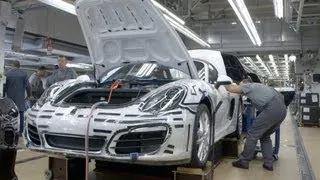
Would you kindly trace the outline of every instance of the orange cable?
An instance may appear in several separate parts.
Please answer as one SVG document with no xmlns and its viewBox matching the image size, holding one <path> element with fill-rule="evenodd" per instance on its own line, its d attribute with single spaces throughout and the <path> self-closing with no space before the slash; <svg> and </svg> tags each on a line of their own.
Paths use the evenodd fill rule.
<svg viewBox="0 0 320 180">
<path fill-rule="evenodd" d="M 121 84 L 121 80 L 117 80 L 111 85 L 110 90 L 110 91 L 108 99 L 108 104 L 110 101 L 112 96 L 113 90 L 118 89 L 116 88 L 120 88 L 119 87 L 122 83 Z"/>
</svg>

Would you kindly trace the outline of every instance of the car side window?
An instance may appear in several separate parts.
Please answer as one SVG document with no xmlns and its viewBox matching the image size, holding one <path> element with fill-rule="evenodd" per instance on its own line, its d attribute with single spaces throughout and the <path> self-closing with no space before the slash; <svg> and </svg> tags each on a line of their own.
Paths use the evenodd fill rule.
<svg viewBox="0 0 320 180">
<path fill-rule="evenodd" d="M 209 68 L 209 83 L 212 84 L 213 84 L 217 81 L 218 77 L 218 72 L 215 67 L 210 64 L 208 64 Z"/>
<path fill-rule="evenodd" d="M 181 71 L 171 68 L 170 70 L 169 68 L 169 75 L 170 75 L 172 79 L 186 79 L 190 78 L 190 76 Z"/>
<path fill-rule="evenodd" d="M 238 57 L 236 57 L 232 55 L 222 54 L 226 69 L 227 75 L 237 83 L 241 81 L 245 78 L 246 78 L 246 73 L 241 64 L 237 58 Z"/>
<path fill-rule="evenodd" d="M 194 61 L 198 74 L 198 75 L 201 80 L 205 80 L 205 67 L 204 63 L 196 61 Z"/>
</svg>

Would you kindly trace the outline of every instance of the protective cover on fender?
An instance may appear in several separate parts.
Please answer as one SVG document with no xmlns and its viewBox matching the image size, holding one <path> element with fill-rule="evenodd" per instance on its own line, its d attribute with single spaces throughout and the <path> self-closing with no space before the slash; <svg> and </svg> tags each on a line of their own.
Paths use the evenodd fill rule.
<svg viewBox="0 0 320 180">
<path fill-rule="evenodd" d="M 7 98 L 0 98 L 0 150 L 5 150 L 16 149 L 18 144 L 19 136 L 19 125 L 18 121 L 19 117 L 19 111 L 15 104 L 11 99 Z"/>
<path fill-rule="evenodd" d="M 18 110 L 15 104 L 11 99 L 7 98 L 0 98 L 0 114 L 5 115 L 14 115 L 11 113 L 15 113 L 12 111 L 15 110 L 17 114 L 18 112 Z"/>
</svg>

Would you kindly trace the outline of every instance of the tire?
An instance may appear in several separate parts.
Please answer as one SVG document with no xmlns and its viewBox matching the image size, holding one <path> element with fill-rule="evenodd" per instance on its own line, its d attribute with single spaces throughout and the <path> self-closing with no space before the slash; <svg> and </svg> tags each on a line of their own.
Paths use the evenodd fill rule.
<svg viewBox="0 0 320 180">
<path fill-rule="evenodd" d="M 242 134 L 243 128 L 243 122 L 244 118 L 243 111 L 243 106 L 240 100 L 239 102 L 237 116 L 237 126 L 235 132 L 234 131 L 231 135 L 231 137 L 237 137 L 235 138 L 240 139 Z"/>
<path fill-rule="evenodd" d="M 195 119 L 195 122 L 193 132 L 193 139 L 192 152 L 191 161 L 190 163 L 192 167 L 201 168 L 205 167 L 206 164 L 212 147 L 210 143 L 212 136 L 211 138 L 212 125 L 211 116 L 210 112 L 208 108 L 205 104 L 200 104 L 198 107 Z"/>
</svg>

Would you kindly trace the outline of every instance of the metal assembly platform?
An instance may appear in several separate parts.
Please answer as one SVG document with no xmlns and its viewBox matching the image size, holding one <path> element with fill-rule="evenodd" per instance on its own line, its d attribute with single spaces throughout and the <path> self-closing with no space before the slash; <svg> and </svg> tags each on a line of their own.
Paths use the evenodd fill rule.
<svg viewBox="0 0 320 180">
<path fill-rule="evenodd" d="M 206 167 L 202 169 L 198 168 L 191 168 L 187 166 L 167 166 L 163 167 L 155 166 L 147 166 L 131 164 L 114 163 L 98 161 L 95 161 L 95 167 L 92 167 L 89 176 L 91 180 L 125 180 L 129 179 L 142 180 L 203 180 L 212 180 L 214 175 L 214 170 L 220 163 L 223 157 L 227 157 L 236 158 L 241 149 L 243 143 L 243 138 L 239 139 L 235 138 L 227 138 L 215 144 L 215 154 L 209 158 L 212 160 L 207 163 Z M 48 156 L 48 170 L 45 171 L 45 176 L 46 180 L 85 180 L 85 160 L 77 158 L 67 158 L 60 156 Z"/>
</svg>

